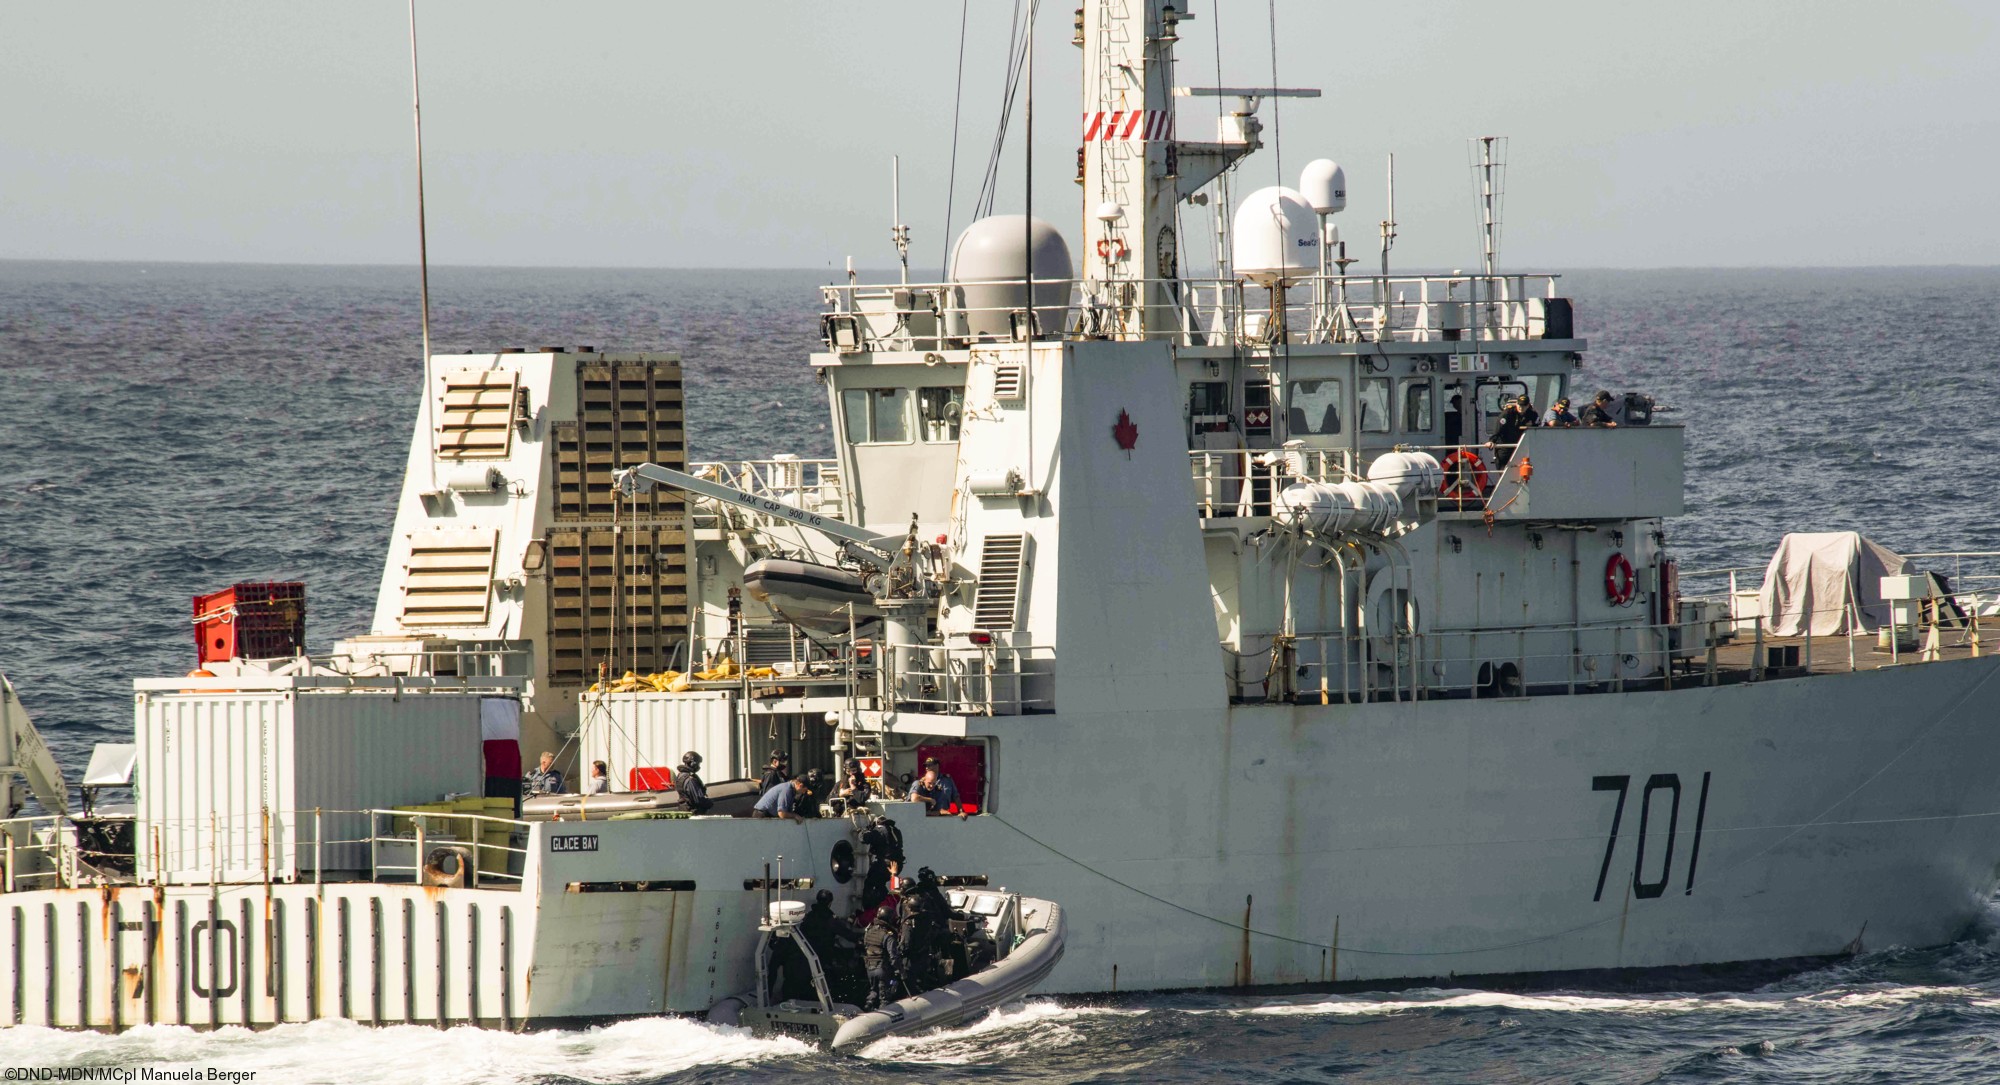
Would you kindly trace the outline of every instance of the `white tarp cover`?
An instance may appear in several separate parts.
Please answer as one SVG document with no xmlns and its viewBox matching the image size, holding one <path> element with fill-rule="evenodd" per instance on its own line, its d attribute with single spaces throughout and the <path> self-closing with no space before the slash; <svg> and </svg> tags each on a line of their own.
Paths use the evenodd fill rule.
<svg viewBox="0 0 2000 1085">
<path fill-rule="evenodd" d="M 1910 561 L 1856 532 L 1792 533 L 1784 535 L 1766 570 L 1759 600 L 1769 636 L 1803 636 L 1810 621 L 1812 636 L 1828 636 L 1870 632 L 1889 622 L 1889 606 L 1881 597 L 1880 578 L 1909 573 Z"/>
</svg>

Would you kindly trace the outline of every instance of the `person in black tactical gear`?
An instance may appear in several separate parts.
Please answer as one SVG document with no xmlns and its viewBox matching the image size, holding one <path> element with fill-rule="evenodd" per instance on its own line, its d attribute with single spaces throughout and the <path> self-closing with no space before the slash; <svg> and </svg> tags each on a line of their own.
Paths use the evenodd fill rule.
<svg viewBox="0 0 2000 1085">
<path fill-rule="evenodd" d="M 851 923 L 835 914 L 832 907 L 834 895 L 830 890 L 821 889 L 799 925 L 800 934 L 818 961 L 826 979 L 831 997 L 836 1001 L 859 1005 L 866 997 L 865 974 L 854 965 L 862 933 Z"/>
<path fill-rule="evenodd" d="M 816 767 L 808 770 L 804 775 L 806 791 L 795 799 L 794 812 L 798 817 L 816 819 L 821 816 L 821 805 L 827 789 L 825 775 L 821 769 Z"/>
<path fill-rule="evenodd" d="M 914 884 L 905 888 L 901 896 L 902 945 L 906 964 L 906 988 L 913 992 L 928 990 L 946 981 L 940 963 L 949 953 L 947 938 L 950 908 L 935 874 L 929 867 L 918 870 Z"/>
<path fill-rule="evenodd" d="M 689 751 L 683 757 L 678 771 L 673 774 L 673 785 L 691 814 L 699 815 L 707 812 L 715 805 L 708 795 L 699 774 L 702 758 L 697 752 Z"/>
<path fill-rule="evenodd" d="M 792 777 L 789 765 L 789 755 L 781 750 L 773 749 L 769 756 L 766 770 L 759 784 L 759 794 L 766 793 L 775 785 L 789 781 Z"/>
<path fill-rule="evenodd" d="M 854 758 L 848 758 L 844 765 L 844 773 L 839 786 L 835 794 L 849 810 L 866 806 L 872 798 L 872 788 L 859 760 Z"/>
<path fill-rule="evenodd" d="M 894 909 L 884 906 L 877 910 L 875 918 L 863 936 L 863 957 L 869 981 L 868 996 L 862 1007 L 866 1010 L 878 1009 L 884 1002 L 894 1001 L 901 996 L 897 978 L 903 967 L 901 943 L 897 931 L 897 917 Z"/>
<path fill-rule="evenodd" d="M 863 909 L 875 908 L 889 893 L 891 879 L 899 870 L 903 860 L 902 837 L 893 820 L 883 815 L 876 815 L 861 835 L 862 843 L 869 849 L 870 861 L 865 875 L 862 897 Z"/>
</svg>

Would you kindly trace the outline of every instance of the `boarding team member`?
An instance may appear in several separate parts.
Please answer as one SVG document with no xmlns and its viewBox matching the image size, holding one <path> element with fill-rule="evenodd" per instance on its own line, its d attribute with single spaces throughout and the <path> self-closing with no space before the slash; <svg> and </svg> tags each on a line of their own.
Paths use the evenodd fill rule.
<svg viewBox="0 0 2000 1085">
<path fill-rule="evenodd" d="M 774 749 L 770 753 L 766 771 L 759 783 L 760 792 L 767 791 L 776 784 L 792 779 L 788 754 L 781 750 Z"/>
<path fill-rule="evenodd" d="M 1575 428 L 1581 425 L 1576 415 L 1570 411 L 1570 401 L 1566 396 L 1556 400 L 1553 406 L 1543 415 L 1542 426 L 1546 428 Z"/>
<path fill-rule="evenodd" d="M 690 812 L 695 815 L 706 814 L 714 804 L 707 794 L 704 784 L 699 775 L 702 758 L 696 751 L 687 751 L 681 761 L 679 771 L 673 775 L 673 786 Z"/>
<path fill-rule="evenodd" d="M 775 785 L 765 792 L 755 805 L 750 815 L 753 818 L 780 818 L 790 820 L 801 820 L 794 809 L 808 789 L 804 778 L 795 778 Z"/>
</svg>

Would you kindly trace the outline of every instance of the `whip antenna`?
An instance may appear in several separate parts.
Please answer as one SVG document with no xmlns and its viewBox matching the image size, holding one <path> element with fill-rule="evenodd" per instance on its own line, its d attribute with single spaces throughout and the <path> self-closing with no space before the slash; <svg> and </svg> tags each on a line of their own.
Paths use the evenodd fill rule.
<svg viewBox="0 0 2000 1085">
<path fill-rule="evenodd" d="M 416 19 L 416 0 L 409 0 L 409 17 L 416 160 L 416 173 L 419 240 L 423 384 L 422 390 L 423 416 L 426 429 L 433 432 L 430 377 L 432 353 L 431 348 L 428 291 L 427 235 L 425 212 L 420 95 Z M 436 488 L 436 452 L 429 458 L 432 488 Z M 435 448 L 434 431 L 431 439 Z"/>
</svg>

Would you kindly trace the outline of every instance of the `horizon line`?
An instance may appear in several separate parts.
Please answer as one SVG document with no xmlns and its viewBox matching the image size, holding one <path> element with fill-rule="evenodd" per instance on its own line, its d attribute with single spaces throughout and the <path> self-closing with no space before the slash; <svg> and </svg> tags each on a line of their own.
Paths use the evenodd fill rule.
<svg viewBox="0 0 2000 1085">
<path fill-rule="evenodd" d="M 269 260 L 207 260 L 12 256 L 0 255 L 0 264 L 70 264 L 104 266 L 146 266 L 418 270 L 418 264 L 347 261 L 321 262 Z M 1875 264 L 1674 264 L 1652 265 L 1573 265 L 1570 272 L 1765 271 L 1833 271 L 2000 270 L 2000 263 L 1879 263 Z M 845 276 L 846 267 L 829 262 L 825 267 L 796 265 L 507 264 L 431 263 L 433 269 L 480 271 L 562 271 L 811 272 L 827 271 Z M 1474 272 L 1411 265 L 1400 271 L 1391 270 L 1392 277 L 1420 274 L 1478 275 Z M 1563 274 L 1523 265 L 1520 269 L 1497 271 L 1497 276 Z M 855 267 L 857 274 L 899 273 L 899 267 L 889 265 L 881 267 Z M 1363 281 L 1380 276 L 1361 274 L 1347 277 Z"/>
</svg>

